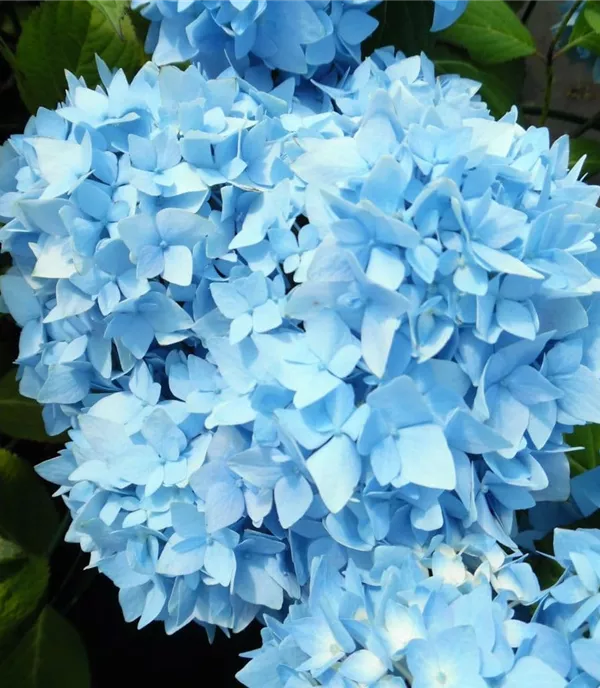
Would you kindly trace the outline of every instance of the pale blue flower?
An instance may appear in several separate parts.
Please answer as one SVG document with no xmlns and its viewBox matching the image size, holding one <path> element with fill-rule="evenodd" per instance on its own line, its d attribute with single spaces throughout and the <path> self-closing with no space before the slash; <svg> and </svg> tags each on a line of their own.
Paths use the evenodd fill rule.
<svg viewBox="0 0 600 688">
<path fill-rule="evenodd" d="M 232 273 L 229 282 L 213 282 L 210 287 L 212 296 L 220 312 L 227 318 L 232 320 L 230 331 L 230 343 L 236 344 L 252 332 L 263 333 L 275 329 L 283 322 L 278 302 L 284 295 L 284 288 L 282 280 L 267 280 L 262 273 L 257 272 L 247 276 L 241 276 L 236 279 Z"/>
<path fill-rule="evenodd" d="M 407 482 L 428 487 L 452 490 L 456 484 L 454 461 L 442 428 L 437 424 L 431 411 L 427 406 L 413 381 L 404 375 L 374 390 L 366 398 L 371 412 L 360 437 L 359 448 L 362 453 L 369 455 L 373 472 L 380 484 L 385 485 L 400 477 L 403 484 Z M 423 453 L 431 463 L 430 470 L 423 471 L 418 466 Z"/>
<path fill-rule="evenodd" d="M 118 226 L 119 235 L 130 250 L 132 261 L 136 266 L 138 277 L 151 278 L 161 275 L 165 280 L 173 284 L 187 286 L 191 283 L 193 270 L 193 250 L 206 233 L 202 219 L 190 212 L 172 208 L 159 211 L 154 219 L 145 215 L 137 215 L 124 219 Z"/>
</svg>

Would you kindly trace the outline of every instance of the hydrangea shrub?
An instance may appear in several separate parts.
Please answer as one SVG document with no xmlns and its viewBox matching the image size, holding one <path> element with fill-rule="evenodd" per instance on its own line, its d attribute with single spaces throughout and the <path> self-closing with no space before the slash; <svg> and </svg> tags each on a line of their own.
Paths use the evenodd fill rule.
<svg viewBox="0 0 600 688">
<path fill-rule="evenodd" d="M 66 100 L 54 110 L 42 109 L 0 148 L 0 241 L 13 265 L 0 279 L 4 304 L 22 329 L 18 357 L 20 392 L 41 404 L 49 434 L 69 433 L 61 454 L 35 467 L 57 490 L 73 516 L 65 539 L 79 544 L 95 567 L 115 583 L 125 618 L 142 626 L 159 619 L 170 634 L 193 622 L 207 630 L 241 631 L 257 617 L 264 623 L 263 643 L 237 677 L 250 688 L 352 687 L 587 688 L 599 680 L 596 623 L 600 607 L 598 531 L 555 529 L 553 556 L 563 572 L 554 586 L 542 586 L 525 553 L 541 535 L 597 509 L 597 472 L 571 479 L 566 435 L 600 420 L 599 188 L 583 180 L 583 159 L 570 166 L 568 136 L 552 142 L 546 127 L 522 127 L 516 106 L 497 120 L 478 94 L 480 83 L 457 75 L 439 75 L 425 53 L 409 57 L 388 46 L 361 60 L 360 44 L 375 29 L 374 2 L 255 2 L 133 2 L 152 23 L 146 46 L 154 57 L 130 80 L 98 59 L 100 87 L 69 74 Z M 432 30 L 442 30 L 465 11 L 466 2 L 438 2 Z"/>
</svg>

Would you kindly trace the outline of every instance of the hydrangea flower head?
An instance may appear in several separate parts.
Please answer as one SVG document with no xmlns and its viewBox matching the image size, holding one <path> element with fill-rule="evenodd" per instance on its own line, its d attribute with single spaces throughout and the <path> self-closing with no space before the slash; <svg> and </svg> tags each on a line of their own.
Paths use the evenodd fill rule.
<svg viewBox="0 0 600 688">
<path fill-rule="evenodd" d="M 199 63 L 210 76 L 217 76 L 232 64 L 250 80 L 266 78 L 264 68 L 304 77 L 323 76 L 333 69 L 341 74 L 348 66 L 355 67 L 361 60 L 361 43 L 375 31 L 379 21 L 367 13 L 382 0 L 246 0 L 239 2 L 232 0 L 132 0 L 132 6 L 151 22 L 145 46 L 157 64 L 162 65 L 190 61 Z M 465 11 L 468 0 L 434 0 L 434 14 L 432 31 L 440 31 L 454 23 Z"/>
<path fill-rule="evenodd" d="M 380 545 L 427 549 L 441 537 L 449 544 L 480 536 L 514 549 L 515 513 L 544 501 L 565 500 L 570 484 L 563 435 L 574 426 L 600 421 L 597 329 L 599 190 L 578 180 L 581 164 L 568 171 L 568 140 L 549 145 L 548 131 L 518 126 L 514 110 L 496 122 L 477 95 L 478 83 L 453 76 L 436 77 L 430 60 L 382 50 L 309 102 L 296 98 L 294 78 L 264 92 L 232 74 L 209 80 L 196 68 L 146 66 L 132 82 L 103 70 L 104 88 L 92 91 L 73 78 L 66 103 L 55 112 L 41 111 L 23 134 L 8 141 L 2 163 L 15 174 L 0 198 L 2 248 L 11 253 L 15 265 L 3 279 L 4 301 L 23 329 L 19 359 L 22 392 L 46 404 L 45 415 L 52 432 L 72 426 L 70 444 L 61 457 L 39 469 L 57 483 L 75 518 L 70 535 L 116 583 L 128 618 L 163 619 L 171 631 L 190 621 L 238 630 L 266 608 L 277 611 L 302 594 L 318 557 L 325 556 L 340 570 L 351 562 L 371 560 Z M 511 587 L 518 573 L 504 576 Z M 477 672 L 476 660 L 463 671 Z"/>
</svg>

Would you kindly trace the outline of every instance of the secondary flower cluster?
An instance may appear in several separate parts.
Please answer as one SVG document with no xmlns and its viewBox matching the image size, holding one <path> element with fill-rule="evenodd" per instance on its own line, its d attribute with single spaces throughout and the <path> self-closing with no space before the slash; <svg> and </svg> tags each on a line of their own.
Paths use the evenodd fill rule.
<svg viewBox="0 0 600 688">
<path fill-rule="evenodd" d="M 472 573 L 466 564 L 469 551 L 463 556 L 444 544 L 418 556 L 406 548 L 381 546 L 375 550 L 373 567 L 364 570 L 352 563 L 341 573 L 324 558 L 316 559 L 311 572 L 311 587 L 307 599 L 291 606 L 285 622 L 267 617 L 262 649 L 246 655 L 252 659 L 236 677 L 249 688 L 289 686 L 370 686 L 434 688 L 484 688 L 488 686 L 543 688 L 562 688 L 571 666 L 569 645 L 560 633 L 539 623 L 527 623 L 517 618 L 512 608 L 515 603 L 532 604 L 540 595 L 535 575 L 527 563 L 507 561 L 497 570 L 486 560 Z"/>
<path fill-rule="evenodd" d="M 210 76 L 216 76 L 233 64 L 240 73 L 253 82 L 264 84 L 269 69 L 310 78 L 317 74 L 320 78 L 333 67 L 339 71 L 358 64 L 361 58 L 361 43 L 374 32 L 379 22 L 367 12 L 382 0 L 247 0 L 240 2 L 229 0 L 132 0 L 132 6 L 151 22 L 145 48 L 159 65 L 190 61 L 199 62 Z M 437 31 L 447 27 L 463 14 L 468 0 L 435 0 L 432 30 Z"/>
</svg>

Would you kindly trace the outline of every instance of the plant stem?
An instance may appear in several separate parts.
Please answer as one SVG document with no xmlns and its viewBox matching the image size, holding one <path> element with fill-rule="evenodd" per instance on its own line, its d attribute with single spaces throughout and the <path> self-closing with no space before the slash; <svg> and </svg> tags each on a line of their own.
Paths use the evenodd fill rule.
<svg viewBox="0 0 600 688">
<path fill-rule="evenodd" d="M 413 678 L 408 670 L 402 663 L 398 661 L 399 662 L 394 662 L 394 667 L 399 675 L 406 679 L 410 683 L 412 683 Z"/>
<path fill-rule="evenodd" d="M 537 4 L 537 0 L 530 0 L 526 5 L 522 15 L 521 20 L 523 24 L 527 24 L 527 23 Z"/>
<path fill-rule="evenodd" d="M 73 576 L 79 568 L 81 564 L 83 557 L 83 552 L 84 551 L 80 550 L 75 557 L 67 573 L 58 587 L 54 595 L 50 601 L 50 604 L 54 604 L 70 582 Z"/>
<path fill-rule="evenodd" d="M 98 575 L 98 570 L 85 570 L 78 584 L 73 593 L 71 598 L 64 606 L 61 610 L 63 614 L 67 614 L 77 603 L 84 594 L 91 586 L 95 581 Z"/>
<path fill-rule="evenodd" d="M 546 55 L 546 82 L 543 105 L 539 123 L 540 126 L 544 124 L 548 117 L 550 106 L 554 76 L 553 61 L 554 63 L 555 52 L 563 33 L 567 27 L 569 22 L 572 17 L 582 4 L 584 0 L 576 0 L 568 11 L 564 16 L 551 42 Z"/>
<path fill-rule="evenodd" d="M 573 138 L 577 138 L 591 129 L 600 129 L 600 112 L 598 112 L 588 119 L 581 122 L 579 126 L 575 129 L 571 135 Z"/>
<path fill-rule="evenodd" d="M 551 119 L 557 119 L 579 125 L 584 125 L 587 121 L 585 117 L 563 110 L 554 108 L 548 108 L 548 117 Z M 520 107 L 520 111 L 524 114 L 538 116 L 542 113 L 542 106 L 534 104 L 524 104 Z M 593 124 L 591 128 L 597 128 Z"/>
<path fill-rule="evenodd" d="M 68 528 L 71 519 L 71 515 L 68 511 L 64 516 L 59 525 L 53 537 L 48 549 L 48 555 L 51 555 L 59 544 L 61 543 Z"/>
</svg>

